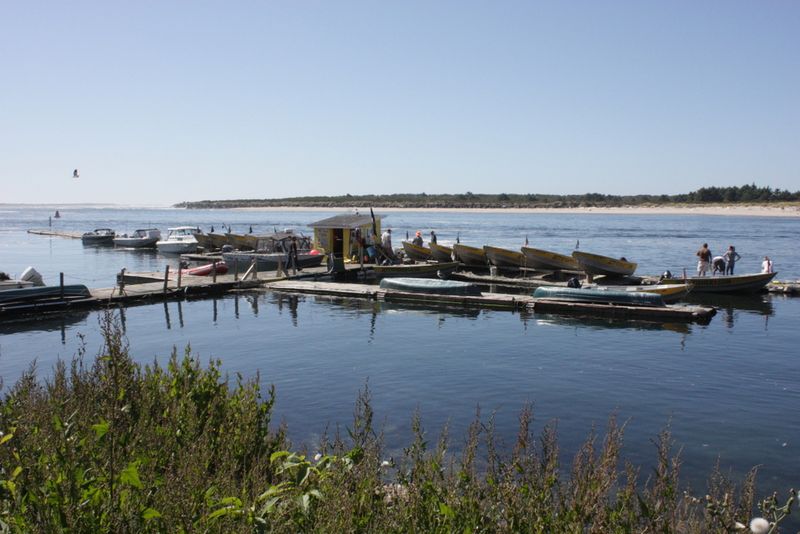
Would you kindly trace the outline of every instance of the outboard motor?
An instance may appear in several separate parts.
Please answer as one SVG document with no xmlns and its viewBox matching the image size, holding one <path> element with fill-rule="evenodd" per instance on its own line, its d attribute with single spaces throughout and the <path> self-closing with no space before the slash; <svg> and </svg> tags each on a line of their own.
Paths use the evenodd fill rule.
<svg viewBox="0 0 800 534">
<path fill-rule="evenodd" d="M 233 252 L 234 249 L 232 245 L 228 244 L 226 244 L 221 247 L 221 251 L 224 253 L 228 253 Z"/>
<path fill-rule="evenodd" d="M 567 287 L 572 288 L 576 288 L 576 289 L 581 287 L 581 283 L 579 279 L 576 277 L 571 277 L 567 282 Z"/>
<path fill-rule="evenodd" d="M 668 279 L 672 279 L 673 276 L 672 275 L 671 271 L 667 270 L 661 275 L 661 279 L 663 280 Z"/>
<path fill-rule="evenodd" d="M 45 286 L 42 277 L 32 266 L 28 266 L 23 272 L 20 277 L 20 280 L 24 281 L 28 281 L 32 282 L 34 286 Z"/>
</svg>

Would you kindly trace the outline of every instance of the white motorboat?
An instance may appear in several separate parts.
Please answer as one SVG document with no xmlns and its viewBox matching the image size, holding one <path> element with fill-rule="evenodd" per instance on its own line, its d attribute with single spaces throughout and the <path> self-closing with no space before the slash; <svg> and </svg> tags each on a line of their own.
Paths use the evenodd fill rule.
<svg viewBox="0 0 800 534">
<path fill-rule="evenodd" d="M 123 234 L 114 238 L 114 245 L 119 247 L 138 248 L 154 247 L 161 238 L 161 231 L 155 228 L 148 228 L 144 229 L 137 229 L 131 235 Z"/>
<path fill-rule="evenodd" d="M 198 241 L 194 235 L 201 232 L 198 227 L 184 226 L 179 227 L 168 228 L 168 235 L 166 240 L 160 240 L 156 242 L 156 246 L 159 252 L 173 254 L 190 253 L 195 252 L 198 246 Z"/>
<path fill-rule="evenodd" d="M 114 230 L 107 228 L 98 228 L 92 231 L 82 234 L 81 238 L 84 245 L 112 245 L 115 235 Z"/>
<path fill-rule="evenodd" d="M 0 291 L 33 287 L 39 287 L 45 285 L 41 276 L 33 267 L 27 267 L 23 272 L 21 276 L 17 279 L 10 278 L 6 273 L 0 272 Z"/>
</svg>

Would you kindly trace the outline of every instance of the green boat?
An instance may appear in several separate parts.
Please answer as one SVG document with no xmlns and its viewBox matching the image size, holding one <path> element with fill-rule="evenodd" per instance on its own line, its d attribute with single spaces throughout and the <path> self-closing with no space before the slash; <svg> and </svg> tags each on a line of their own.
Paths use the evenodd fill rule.
<svg viewBox="0 0 800 534">
<path fill-rule="evenodd" d="M 429 294 L 455 295 L 468 296 L 480 296 L 482 291 L 474 284 L 465 282 L 446 280 L 411 278 L 386 278 L 380 281 L 380 288 L 405 292 Z"/>
<path fill-rule="evenodd" d="M 34 303 L 47 300 L 61 299 L 63 297 L 64 300 L 83 298 L 90 298 L 91 294 L 89 290 L 85 285 L 77 284 L 73 285 L 31 287 L 16 289 L 11 289 L 0 291 L 0 306 L 15 304 L 25 304 Z"/>
<path fill-rule="evenodd" d="M 637 306 L 654 306 L 661 307 L 665 306 L 661 295 L 653 293 L 600 289 L 584 289 L 560 287 L 539 287 L 533 293 L 533 298 L 575 302 Z"/>
</svg>

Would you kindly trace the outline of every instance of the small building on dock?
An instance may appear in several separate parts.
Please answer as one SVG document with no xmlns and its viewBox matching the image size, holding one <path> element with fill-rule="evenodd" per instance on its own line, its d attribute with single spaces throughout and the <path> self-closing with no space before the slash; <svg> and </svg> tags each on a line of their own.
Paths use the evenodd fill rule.
<svg viewBox="0 0 800 534">
<path fill-rule="evenodd" d="M 314 247 L 324 253 L 328 254 L 332 253 L 339 258 L 350 258 L 359 254 L 359 245 L 358 238 L 363 236 L 369 244 L 370 236 L 374 233 L 378 242 L 381 234 L 381 215 L 363 215 L 356 212 L 338 215 L 314 222 L 309 225 L 314 231 Z"/>
</svg>

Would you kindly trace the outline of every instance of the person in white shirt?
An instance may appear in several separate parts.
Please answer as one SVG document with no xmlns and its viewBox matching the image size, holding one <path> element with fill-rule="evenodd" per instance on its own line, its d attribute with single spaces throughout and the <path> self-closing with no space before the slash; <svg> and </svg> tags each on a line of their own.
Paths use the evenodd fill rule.
<svg viewBox="0 0 800 534">
<path fill-rule="evenodd" d="M 764 260 L 762 263 L 762 273 L 772 273 L 774 272 L 773 267 L 773 263 L 768 256 L 764 256 Z"/>
</svg>

